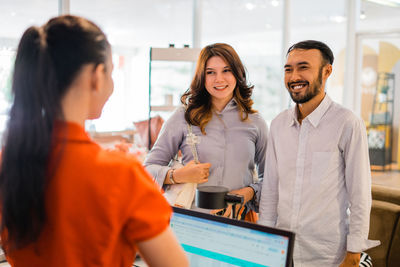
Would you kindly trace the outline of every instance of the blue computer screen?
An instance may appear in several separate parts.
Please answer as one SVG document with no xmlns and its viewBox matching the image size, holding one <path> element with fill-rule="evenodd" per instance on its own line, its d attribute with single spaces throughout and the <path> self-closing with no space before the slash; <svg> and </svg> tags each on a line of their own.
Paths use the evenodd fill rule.
<svg viewBox="0 0 400 267">
<path fill-rule="evenodd" d="M 190 267 L 198 267 L 210 266 L 214 267 L 237 266 L 259 266 L 282 267 L 286 266 L 287 255 L 289 244 L 289 237 L 276 234 L 269 233 L 240 226 L 227 224 L 225 223 L 174 212 L 170 225 L 187 255 L 190 261 Z"/>
</svg>

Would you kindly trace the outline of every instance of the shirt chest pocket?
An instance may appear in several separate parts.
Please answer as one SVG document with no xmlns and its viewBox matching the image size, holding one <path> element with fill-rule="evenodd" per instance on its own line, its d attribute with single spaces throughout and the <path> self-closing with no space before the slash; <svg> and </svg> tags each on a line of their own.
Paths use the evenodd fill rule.
<svg viewBox="0 0 400 267">
<path fill-rule="evenodd" d="M 332 176 L 338 173 L 338 168 L 342 165 L 342 161 L 340 152 L 336 151 L 330 152 L 313 152 L 312 157 L 312 163 L 310 179 L 311 184 L 318 184 L 328 177 Z"/>
</svg>

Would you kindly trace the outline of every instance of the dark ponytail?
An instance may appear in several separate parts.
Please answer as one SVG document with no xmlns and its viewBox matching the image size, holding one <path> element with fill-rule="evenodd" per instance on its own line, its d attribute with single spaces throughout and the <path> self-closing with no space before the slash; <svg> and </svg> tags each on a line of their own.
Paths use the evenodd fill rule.
<svg viewBox="0 0 400 267">
<path fill-rule="evenodd" d="M 36 240 L 40 233 L 46 220 L 45 203 L 45 190 L 51 175 L 49 163 L 49 156 L 52 146 L 53 125 L 56 119 L 62 119 L 61 100 L 67 89 L 79 72 L 83 65 L 92 63 L 97 64 L 105 63 L 107 51 L 109 44 L 103 32 L 93 23 L 85 19 L 73 16 L 63 16 L 52 19 L 42 27 L 31 27 L 26 30 L 20 41 L 15 62 L 12 87 L 14 98 L 6 133 L 0 169 L 1 232 L 6 231 L 6 242 L 17 248 L 22 247 Z"/>
</svg>

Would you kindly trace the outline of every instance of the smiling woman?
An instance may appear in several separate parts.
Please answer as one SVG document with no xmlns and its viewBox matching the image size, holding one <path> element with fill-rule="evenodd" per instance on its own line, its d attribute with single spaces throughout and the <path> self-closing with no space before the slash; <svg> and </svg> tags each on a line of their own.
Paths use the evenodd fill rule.
<svg viewBox="0 0 400 267">
<path fill-rule="evenodd" d="M 224 59 L 218 56 L 213 56 L 207 61 L 206 68 L 206 82 L 205 86 L 208 93 L 210 94 L 213 107 L 220 112 L 233 97 L 233 93 L 236 86 L 236 80 L 229 65 L 224 61 Z"/>
<path fill-rule="evenodd" d="M 253 114 L 257 112 L 252 108 L 253 102 L 251 98 L 254 86 L 250 85 L 247 80 L 247 74 L 241 60 L 236 52 L 230 45 L 222 43 L 216 43 L 205 47 L 201 52 L 197 63 L 196 72 L 190 87 L 182 96 L 181 101 L 184 105 L 188 105 L 185 114 L 185 118 L 188 123 L 199 126 L 203 134 L 205 134 L 205 126 L 211 118 L 213 110 L 222 111 L 231 99 L 234 99 L 239 108 L 240 119 L 243 121 L 247 120 L 249 114 Z"/>
<path fill-rule="evenodd" d="M 250 210 L 257 211 L 260 191 L 260 183 L 263 177 L 267 139 L 267 125 L 261 116 L 252 108 L 253 102 L 252 98 L 253 86 L 249 84 L 244 66 L 235 50 L 229 44 L 217 43 L 206 46 L 201 50 L 197 64 L 195 73 L 189 89 L 181 96 L 182 107 L 178 108 L 164 125 L 157 141 L 145 161 L 146 167 L 160 186 L 178 183 L 194 183 L 205 185 L 227 187 L 231 193 L 242 195 L 246 206 L 246 211 L 243 215 Z M 193 158 L 187 124 L 192 125 L 196 141 L 195 145 L 198 151 L 199 163 L 195 165 Z M 182 153 L 184 167 L 174 170 L 168 165 L 172 158 L 177 154 L 179 149 Z M 258 177 L 253 176 L 255 168 L 258 172 Z"/>
</svg>

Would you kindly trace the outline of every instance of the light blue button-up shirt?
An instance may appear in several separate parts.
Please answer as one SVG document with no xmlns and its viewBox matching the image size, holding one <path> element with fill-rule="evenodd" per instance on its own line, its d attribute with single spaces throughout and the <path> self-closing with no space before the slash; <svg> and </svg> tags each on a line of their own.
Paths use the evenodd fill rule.
<svg viewBox="0 0 400 267">
<path fill-rule="evenodd" d="M 205 127 L 206 135 L 202 134 L 199 127 L 195 126 L 192 127 L 193 134 L 197 136 L 198 142 L 196 146 L 200 163 L 211 163 L 210 174 L 207 182 L 201 185 L 222 186 L 226 187 L 230 190 L 234 190 L 249 186 L 253 188 L 255 192 L 255 199 L 247 204 L 254 210 L 258 210 L 258 203 L 260 196 L 261 184 L 264 173 L 265 156 L 267 143 L 267 126 L 265 121 L 258 113 L 250 114 L 247 121 L 241 121 L 238 109 L 235 100 L 231 100 L 223 110 L 213 115 L 211 120 Z M 153 148 L 149 153 L 145 160 L 144 164 L 146 168 L 154 177 L 157 183 L 162 187 L 166 174 L 170 168 L 168 165 L 171 160 L 177 154 L 178 150 L 182 151 L 183 164 L 187 164 L 193 157 L 190 146 L 187 142 L 188 127 L 184 117 L 185 108 L 179 107 L 165 123 Z M 259 178 L 257 182 L 253 182 L 253 171 L 255 167 Z"/>
<path fill-rule="evenodd" d="M 266 170 L 260 206 L 260 224 L 293 230 L 296 234 L 294 253 L 294 266 L 307 267 L 321 266 L 328 267 L 338 266 L 344 258 L 346 251 L 361 252 L 380 243 L 368 240 L 370 211 L 371 207 L 371 179 L 366 131 L 363 121 L 355 116 L 351 111 L 335 103 L 326 95 L 320 105 L 299 124 L 297 117 L 296 107 L 285 111 L 280 114 L 272 121 L 267 152 Z"/>
</svg>

